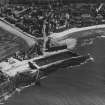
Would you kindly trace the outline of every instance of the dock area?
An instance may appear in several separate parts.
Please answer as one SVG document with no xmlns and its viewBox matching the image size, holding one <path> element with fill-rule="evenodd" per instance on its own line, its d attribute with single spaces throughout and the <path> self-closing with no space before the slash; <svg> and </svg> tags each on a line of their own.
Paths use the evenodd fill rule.
<svg viewBox="0 0 105 105">
<path fill-rule="evenodd" d="M 67 0 L 31 0 L 31 2 L 28 0 L 0 0 L 0 62 L 0 104 L 9 105 L 105 105 L 105 3 L 73 3 Z"/>
</svg>

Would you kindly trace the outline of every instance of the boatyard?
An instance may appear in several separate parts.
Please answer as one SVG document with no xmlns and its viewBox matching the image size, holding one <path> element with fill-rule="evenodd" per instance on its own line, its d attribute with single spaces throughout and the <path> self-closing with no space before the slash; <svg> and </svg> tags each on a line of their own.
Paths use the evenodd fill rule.
<svg viewBox="0 0 105 105">
<path fill-rule="evenodd" d="M 104 70 L 105 68 L 104 64 L 105 60 L 105 3 L 86 3 L 66 2 L 63 0 L 56 1 L 54 0 L 27 0 L 23 1 L 11 0 L 3 0 L 5 1 L 0 0 L 0 62 L 0 104 L 9 105 L 24 105 L 22 104 L 31 105 L 105 105 L 105 74 Z"/>
</svg>

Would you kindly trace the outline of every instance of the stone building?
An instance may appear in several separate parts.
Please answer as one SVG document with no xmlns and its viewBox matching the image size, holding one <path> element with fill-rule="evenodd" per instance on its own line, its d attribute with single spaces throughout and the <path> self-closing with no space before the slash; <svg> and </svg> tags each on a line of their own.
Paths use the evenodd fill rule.
<svg viewBox="0 0 105 105">
<path fill-rule="evenodd" d="M 6 5 L 5 6 L 9 4 L 9 0 L 0 0 L 0 5 L 2 6 Z"/>
</svg>

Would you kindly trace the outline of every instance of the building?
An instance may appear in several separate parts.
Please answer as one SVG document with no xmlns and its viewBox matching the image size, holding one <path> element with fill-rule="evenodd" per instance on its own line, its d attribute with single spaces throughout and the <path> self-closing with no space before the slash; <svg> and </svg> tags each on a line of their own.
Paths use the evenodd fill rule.
<svg viewBox="0 0 105 105">
<path fill-rule="evenodd" d="M 0 0 L 0 6 L 4 6 L 5 4 L 5 6 L 9 4 L 9 0 Z"/>
</svg>

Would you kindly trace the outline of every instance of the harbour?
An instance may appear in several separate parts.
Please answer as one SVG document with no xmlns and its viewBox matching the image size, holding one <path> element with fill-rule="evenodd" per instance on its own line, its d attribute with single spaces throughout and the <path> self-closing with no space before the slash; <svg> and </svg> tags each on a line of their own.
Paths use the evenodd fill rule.
<svg viewBox="0 0 105 105">
<path fill-rule="evenodd" d="M 31 105 L 105 105 L 105 65 L 104 67 L 105 59 L 105 20 L 104 9 L 105 5 L 104 3 L 96 4 L 87 4 L 83 3 L 79 4 L 65 4 L 64 1 L 55 2 L 55 1 L 49 2 L 40 2 L 36 5 L 34 0 L 33 4 L 27 5 L 25 3 L 26 1 L 21 5 L 14 2 L 8 0 L 4 2 L 8 4 L 0 9 L 0 70 L 0 104 L 7 105 L 24 105 L 22 104 Z M 0 5 L 3 5 L 1 1 L 0 0 Z"/>
<path fill-rule="evenodd" d="M 20 104 L 21 105 L 24 103 L 27 105 L 29 104 L 32 105 L 36 104 L 43 105 L 43 104 L 48 105 L 60 105 L 58 104 L 65 105 L 71 104 L 76 105 L 88 105 L 92 104 L 95 105 L 99 104 L 100 105 L 104 105 L 105 103 L 105 84 L 104 79 L 105 81 L 104 73 L 105 75 L 104 68 L 105 70 L 104 61 L 104 55 L 105 51 L 104 46 L 105 45 L 104 40 L 98 40 L 94 42 L 94 43 L 91 47 L 85 48 L 84 47 L 84 52 L 80 52 L 83 53 L 85 53 L 90 52 L 95 59 L 95 62 L 93 62 L 83 65 L 79 67 L 69 68 L 59 70 L 55 73 L 52 74 L 45 79 L 41 81 L 41 87 L 35 86 L 24 89 L 22 92 L 16 94 L 12 97 L 9 100 L 6 105 L 16 105 Z M 25 102 L 23 101 L 26 100 Z M 30 99 L 29 97 L 30 95 Z"/>
</svg>

